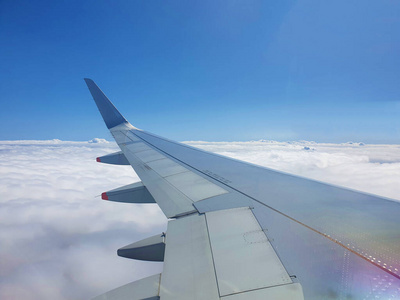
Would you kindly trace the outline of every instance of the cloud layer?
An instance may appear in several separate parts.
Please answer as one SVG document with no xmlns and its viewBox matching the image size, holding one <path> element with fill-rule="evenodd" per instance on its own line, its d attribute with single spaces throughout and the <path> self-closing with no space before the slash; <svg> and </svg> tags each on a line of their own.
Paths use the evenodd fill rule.
<svg viewBox="0 0 400 300">
<path fill-rule="evenodd" d="M 351 142 L 340 144 L 317 143 L 304 141 L 296 142 L 281 142 L 263 140 L 248 142 L 207 142 L 195 141 L 186 143 L 199 148 L 274 169 L 325 182 L 390 198 L 400 200 L 400 149 L 400 145 L 372 145 Z"/>
<path fill-rule="evenodd" d="M 118 150 L 114 143 L 94 142 L 64 142 L 56 141 L 45 141 L 0 142 L 0 179 L 1 200 L 0 218 L 1 222 L 0 239 L 0 299 L 86 299 L 130 281 L 161 271 L 161 265 L 138 262 L 117 257 L 116 250 L 122 246 L 165 230 L 166 219 L 156 205 L 131 206 L 120 203 L 109 203 L 96 196 L 107 190 L 138 181 L 138 177 L 129 166 L 115 166 L 96 163 L 95 157 Z"/>
<path fill-rule="evenodd" d="M 88 299 L 108 290 L 129 282 L 162 271 L 162 264 L 139 262 L 117 257 L 116 250 L 122 246 L 165 230 L 167 220 L 156 205 L 133 205 L 103 201 L 98 196 L 104 191 L 137 181 L 138 177 L 129 166 L 115 166 L 96 163 L 95 157 L 119 150 L 116 145 L 100 139 L 94 139 L 89 142 L 37 141 L 0 141 L 0 221 L 0 299 Z M 358 143 L 336 144 L 321 144 L 310 142 L 292 142 L 256 141 L 252 142 L 185 142 L 196 147 L 294 174 L 400 200 L 400 145 L 365 145 Z"/>
</svg>

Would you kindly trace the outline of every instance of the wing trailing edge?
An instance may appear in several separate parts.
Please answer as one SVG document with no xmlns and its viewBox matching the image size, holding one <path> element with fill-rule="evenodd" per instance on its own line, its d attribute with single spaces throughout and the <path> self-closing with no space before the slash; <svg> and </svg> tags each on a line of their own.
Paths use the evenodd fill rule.
<svg viewBox="0 0 400 300">
<path fill-rule="evenodd" d="M 130 283 L 93 298 L 92 300 L 155 300 L 160 299 L 159 294 L 161 274 L 157 274 L 152 276 L 144 278 L 140 280 L 136 281 Z"/>
</svg>

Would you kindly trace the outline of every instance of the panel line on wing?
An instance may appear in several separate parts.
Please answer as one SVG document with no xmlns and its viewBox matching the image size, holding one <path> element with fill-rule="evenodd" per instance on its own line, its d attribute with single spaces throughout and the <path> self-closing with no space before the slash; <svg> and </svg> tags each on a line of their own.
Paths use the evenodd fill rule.
<svg viewBox="0 0 400 300">
<path fill-rule="evenodd" d="M 152 148 L 150 148 L 146 146 L 148 148 L 142 147 L 138 149 L 133 149 L 135 150 L 131 152 L 137 153 L 144 152 L 144 151 L 148 151 Z M 140 146 L 142 146 L 141 144 Z"/>
<path fill-rule="evenodd" d="M 190 214 L 198 211 L 193 205 L 194 202 L 224 194 L 229 192 L 221 187 L 200 176 L 191 170 L 174 161 L 162 152 L 145 141 L 134 143 L 127 145 L 121 141 L 125 140 L 122 135 L 124 133 L 115 130 L 115 136 L 118 136 L 121 148 L 133 167 L 147 187 L 150 193 L 168 218 Z"/>
<path fill-rule="evenodd" d="M 271 289 L 282 286 L 287 286 L 292 284 L 294 283 L 286 283 L 284 284 L 272 285 L 272 286 L 257 288 L 249 290 L 239 292 L 235 293 L 228 294 L 221 296 L 221 298 L 228 297 L 235 295 L 245 294 L 251 292 L 262 290 L 269 289 Z"/>
<path fill-rule="evenodd" d="M 126 142 L 123 144 L 128 145 L 134 144 L 141 143 L 141 141 L 129 141 L 131 142 Z"/>
<path fill-rule="evenodd" d="M 214 256 L 213 255 L 218 280 L 220 288 L 219 290 L 221 296 L 272 286 L 282 285 L 293 282 L 290 277 L 252 212 L 250 208 L 236 208 L 205 213 L 209 230 L 209 234 Z M 262 243 L 249 243 L 245 237 L 245 233 L 259 231 L 263 234 L 261 238 L 264 242 Z"/>
<path fill-rule="evenodd" d="M 304 300 L 302 288 L 299 283 L 290 283 L 288 284 L 279 285 L 263 288 L 255 289 L 243 292 L 228 295 L 221 297 L 221 299 L 244 300 L 252 299 L 256 300 L 261 299 L 281 299 L 300 300 Z"/>
<path fill-rule="evenodd" d="M 208 180 L 188 169 L 174 162 L 169 158 L 161 154 L 155 146 L 156 151 L 143 143 L 143 146 L 135 147 L 131 150 L 135 156 L 146 165 L 152 169 L 170 184 L 187 197 L 194 202 L 221 195 L 229 192 L 225 189 Z M 147 143 L 152 147 L 154 146 L 145 141 Z M 163 151 L 163 154 L 169 155 Z"/>
<path fill-rule="evenodd" d="M 150 162 L 156 160 L 165 158 L 165 156 L 152 149 L 146 151 L 136 152 L 135 154 L 139 159 L 145 163 Z"/>
<path fill-rule="evenodd" d="M 146 140 L 141 137 L 138 137 L 143 139 L 147 143 L 153 147 L 161 152 L 166 154 L 172 157 L 176 160 L 183 164 L 192 168 L 206 177 L 211 178 L 224 186 L 226 186 L 235 191 L 272 210 L 297 223 L 321 235 L 344 248 L 349 251 L 355 254 L 359 257 L 398 279 L 400 279 L 400 275 L 396 274 L 390 268 L 390 270 L 385 266 L 380 265 L 374 261 L 372 261 L 367 257 L 366 257 L 337 240 L 333 238 L 329 235 L 318 230 L 282 212 L 251 196 L 216 178 L 211 177 L 202 171 L 193 166 L 188 165 L 188 164 L 176 157 L 168 153 Z M 174 143 L 165 139 L 142 131 L 143 134 L 146 134 L 162 140 L 167 142 Z M 181 143 L 180 146 L 196 150 L 201 152 L 205 152 L 204 150 L 189 147 Z M 275 171 L 280 174 L 284 174 L 286 173 Z M 218 154 L 214 154 L 218 156 Z"/>
<path fill-rule="evenodd" d="M 221 297 L 220 287 L 219 286 L 218 279 L 218 275 L 216 271 L 216 268 L 214 258 L 213 248 L 211 246 L 211 241 L 209 227 L 208 222 L 206 217 L 204 218 L 205 220 L 206 228 L 207 232 L 208 240 L 210 246 L 210 250 L 211 254 L 212 262 L 213 267 L 216 281 L 217 290 L 220 297 Z M 205 217 L 205 214 L 204 215 Z"/>
<path fill-rule="evenodd" d="M 203 299 L 216 300 L 220 299 L 217 286 L 217 281 L 215 277 L 215 271 L 212 256 L 210 250 L 210 244 L 205 215 L 193 214 L 193 215 L 169 221 L 167 229 L 165 254 L 163 274 L 161 281 L 160 298 L 166 300 Z"/>
<path fill-rule="evenodd" d="M 172 174 L 165 176 L 162 177 L 166 179 L 166 180 L 170 177 L 176 175 L 184 173 L 188 173 L 192 172 L 186 169 L 185 171 L 177 172 L 179 173 Z"/>
<path fill-rule="evenodd" d="M 223 194 L 228 193 L 228 191 L 214 184 L 200 176 L 188 170 L 188 171 L 165 177 L 166 180 L 178 189 L 195 202 L 201 200 L 216 196 Z"/>
</svg>

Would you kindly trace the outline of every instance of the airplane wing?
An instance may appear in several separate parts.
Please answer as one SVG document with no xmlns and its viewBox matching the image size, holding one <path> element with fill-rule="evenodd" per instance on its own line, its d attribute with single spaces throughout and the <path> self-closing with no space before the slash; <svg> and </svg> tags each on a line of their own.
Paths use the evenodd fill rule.
<svg viewBox="0 0 400 300">
<path fill-rule="evenodd" d="M 157 203 L 169 220 L 166 232 L 126 246 L 117 251 L 120 256 L 135 259 L 164 262 L 162 273 L 131 283 L 99 296 L 94 299 L 203 299 L 207 300 L 294 299 L 400 299 L 400 203 L 391 200 L 291 175 L 208 152 L 160 137 L 132 126 L 120 113 L 92 80 L 84 79 L 107 126 L 121 149 L 117 153 L 98 158 L 100 162 L 124 165 L 130 164 L 142 181 L 101 194 L 102 198 L 111 201 L 134 203 Z"/>
</svg>

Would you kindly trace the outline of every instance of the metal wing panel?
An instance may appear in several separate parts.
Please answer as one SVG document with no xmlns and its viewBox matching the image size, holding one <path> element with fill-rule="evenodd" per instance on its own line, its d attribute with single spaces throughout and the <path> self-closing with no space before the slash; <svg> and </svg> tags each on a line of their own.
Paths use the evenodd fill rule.
<svg viewBox="0 0 400 300">
<path fill-rule="evenodd" d="M 265 207 L 264 211 L 273 211 L 283 217 L 282 222 L 293 221 L 305 229 L 323 237 L 323 243 L 329 245 L 334 244 L 340 247 L 343 255 L 344 250 L 364 260 L 364 264 L 354 266 L 358 268 L 370 267 L 378 273 L 387 273 L 398 285 L 399 280 L 400 260 L 400 207 L 399 203 L 374 196 L 275 171 L 227 158 L 166 140 L 144 132 L 137 132 L 139 136 L 158 149 L 171 155 L 183 163 L 191 166 L 204 174 L 249 197 L 259 204 L 258 208 Z M 307 269 L 308 261 L 299 261 L 293 271 L 297 272 L 298 268 Z M 312 252 L 316 249 L 312 243 L 305 246 L 304 251 Z M 323 252 L 318 252 L 321 261 L 329 261 L 329 257 L 323 256 Z M 285 266 L 291 267 L 287 260 L 283 258 Z M 357 273 L 355 269 L 349 271 L 350 276 Z M 305 292 L 313 287 L 303 286 Z M 313 261 L 318 260 L 314 257 L 310 257 Z M 284 247 L 289 247 L 289 241 Z M 373 276 L 369 279 L 373 283 Z M 279 248 L 278 253 L 283 250 Z"/>
<path fill-rule="evenodd" d="M 162 159 L 165 159 L 166 157 L 158 152 L 152 149 L 151 149 L 143 151 L 135 152 L 135 154 L 142 162 L 146 163 Z"/>
<path fill-rule="evenodd" d="M 192 200 L 191 200 L 148 166 L 129 150 L 130 145 L 124 146 L 122 144 L 121 149 L 124 151 L 125 155 L 132 166 L 162 210 L 167 217 L 173 217 L 177 215 L 183 214 L 195 211 Z"/>
<path fill-rule="evenodd" d="M 145 142 L 135 134 L 140 131 L 135 129 L 129 124 L 123 124 L 110 129 L 113 135 L 125 156 L 135 170 L 150 193 L 157 202 L 168 218 L 190 213 L 197 210 L 193 205 L 194 202 L 228 193 L 228 191 L 213 182 L 200 176 L 188 166 L 185 167 L 179 162 L 174 161 L 170 156 Z"/>
<path fill-rule="evenodd" d="M 165 177 L 166 180 L 178 189 L 189 198 L 195 202 L 205 199 L 228 193 L 228 191 L 212 183 L 208 180 L 190 171 L 181 173 Z"/>
<path fill-rule="evenodd" d="M 181 173 L 186 172 L 189 170 L 185 168 L 169 159 L 162 159 L 160 160 L 159 160 L 147 163 L 148 166 L 158 173 L 161 177 L 165 177 Z"/>
<path fill-rule="evenodd" d="M 386 299 L 400 299 L 400 281 L 396 278 L 352 252 L 322 235 L 260 204 L 256 203 L 253 211 L 262 228 L 268 229 L 267 234 L 271 243 L 290 274 L 295 275 L 303 288 L 304 298 L 313 300 L 328 299 Z"/>
</svg>

